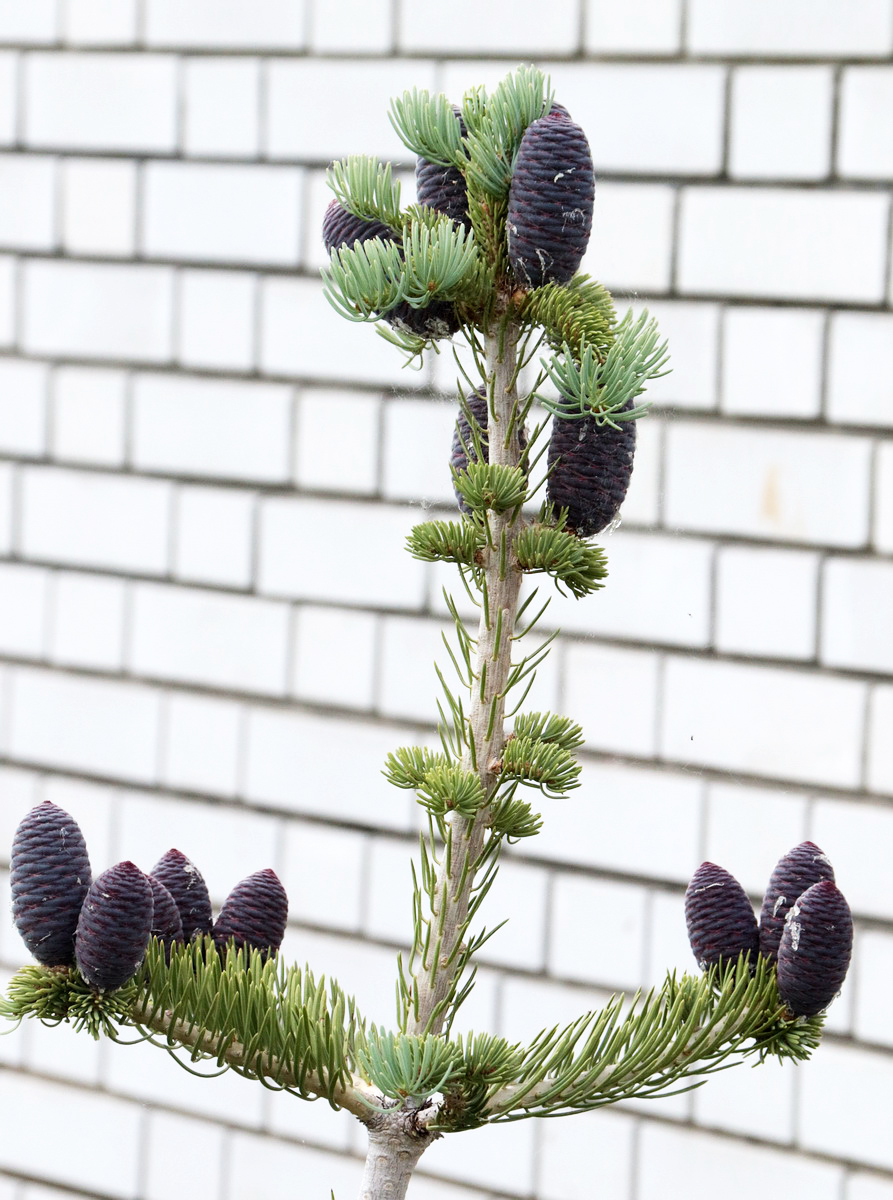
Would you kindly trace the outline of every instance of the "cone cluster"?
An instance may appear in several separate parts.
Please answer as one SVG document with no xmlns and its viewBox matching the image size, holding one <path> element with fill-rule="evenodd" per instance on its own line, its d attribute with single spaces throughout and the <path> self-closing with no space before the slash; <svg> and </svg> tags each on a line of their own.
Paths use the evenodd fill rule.
<svg viewBox="0 0 893 1200">
<path fill-rule="evenodd" d="M 834 882 L 834 872 L 828 857 L 813 842 L 807 841 L 793 848 L 776 863 L 764 896 L 758 922 L 745 891 L 733 876 L 716 864 L 705 862 L 698 868 L 685 893 L 685 912 L 690 944 L 701 969 L 736 962 L 740 954 L 752 960 L 757 953 L 776 964 L 779 996 L 792 1016 L 810 1017 L 822 1012 L 838 994 L 846 975 L 852 951 L 853 927 L 849 906 Z"/>
<path fill-rule="evenodd" d="M 226 900 L 215 923 L 208 890 L 201 873 L 180 850 L 169 849 L 147 876 L 132 861 L 119 862 L 93 880 L 84 837 L 73 817 L 48 801 L 29 811 L 16 830 L 11 855 L 11 877 L 14 921 L 28 949 L 44 967 L 76 968 L 92 987 L 103 992 L 122 987 L 134 977 L 143 962 L 151 937 L 159 939 L 169 956 L 171 945 L 208 935 L 223 954 L 232 941 L 237 948 L 257 949 L 265 957 L 278 950 L 286 928 L 288 904 L 284 889 L 272 869 L 258 872 L 239 883 Z"/>
</svg>

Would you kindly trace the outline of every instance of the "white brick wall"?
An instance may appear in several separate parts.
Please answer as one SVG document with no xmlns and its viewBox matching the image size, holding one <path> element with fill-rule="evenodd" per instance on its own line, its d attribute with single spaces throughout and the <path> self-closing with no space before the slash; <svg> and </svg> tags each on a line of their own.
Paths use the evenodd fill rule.
<svg viewBox="0 0 893 1200">
<path fill-rule="evenodd" d="M 893 13 L 889 1 L 557 0 L 544 22 L 541 4 L 428 6 L 384 0 L 4 0 L 0 15 L 0 864 L 22 813 L 44 798 L 72 811 L 86 832 L 95 869 L 127 856 L 147 867 L 173 844 L 196 858 L 218 903 L 241 876 L 272 865 L 292 897 L 285 955 L 341 979 L 369 1019 L 392 1022 L 395 949 L 409 940 L 409 861 L 425 814 L 380 775 L 386 752 L 413 741 L 436 747 L 433 658 L 446 665 L 442 587 L 456 576 L 411 560 L 402 544 L 415 521 L 455 512 L 447 467 L 456 367 L 449 349 L 415 373 L 369 328 L 343 322 L 321 297 L 324 167 L 354 152 L 394 160 L 407 202 L 414 194 L 413 161 L 386 118 L 388 99 L 408 88 L 492 87 L 521 57 L 538 60 L 593 145 L 597 177 L 594 232 L 583 268 L 614 289 L 619 308 L 650 309 L 671 345 L 673 373 L 653 384 L 621 530 L 604 536 L 610 574 L 605 590 L 583 603 L 557 597 L 542 625 L 566 631 L 529 699 L 584 723 L 581 786 L 562 802 L 531 796 L 545 829 L 513 848 L 483 916 L 510 923 L 489 945 L 461 1025 L 521 1038 L 604 1003 L 609 989 L 659 985 L 667 969 L 692 970 L 682 911 L 683 887 L 704 858 L 730 869 L 757 903 L 777 857 L 808 837 L 828 851 L 857 920 L 854 965 L 811 1065 L 723 1072 L 693 1095 L 445 1139 L 429 1151 L 410 1194 L 421 1200 L 588 1200 L 594 1188 L 615 1200 L 740 1200 L 769 1190 L 821 1200 L 893 1200 L 893 1165 L 884 1123 L 889 1105 L 893 911 L 888 882 L 893 819 L 893 638 L 893 331 L 890 220 Z M 363 1138 L 353 1119 L 230 1078 L 199 1085 L 149 1047 L 116 1048 L 40 1027 L 0 1039 L 0 1199 L 280 1196 L 355 1193 Z M 0 979 L 25 960 L 18 934 L 0 922 Z"/>
</svg>

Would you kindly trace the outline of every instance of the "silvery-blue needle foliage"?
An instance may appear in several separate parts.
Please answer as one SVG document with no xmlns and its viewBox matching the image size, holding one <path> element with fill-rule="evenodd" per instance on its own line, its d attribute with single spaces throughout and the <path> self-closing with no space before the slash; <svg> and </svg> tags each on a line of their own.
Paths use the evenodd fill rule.
<svg viewBox="0 0 893 1200">
<path fill-rule="evenodd" d="M 357 156 L 332 165 L 328 178 L 334 196 L 324 231 L 331 259 L 323 274 L 326 298 L 345 319 L 369 323 L 411 361 L 462 344 L 452 465 L 457 515 L 416 526 L 406 549 L 420 560 L 453 564 L 458 587 L 479 615 L 470 628 L 452 596 L 445 597 L 455 626 L 439 667 L 440 748 L 396 747 L 383 767 L 390 782 L 415 794 L 426 818 L 408 914 L 409 949 L 396 964 L 396 1018 L 391 1026 L 370 1025 L 339 984 L 243 943 L 218 951 L 208 936 L 166 944 L 154 936 L 134 977 L 110 991 L 92 986 L 74 966 L 28 966 L 15 975 L 2 1009 L 10 1018 L 36 1017 L 127 1042 L 136 1033 L 199 1072 L 225 1067 L 266 1086 L 349 1110 L 368 1127 L 370 1145 L 360 1197 L 403 1197 L 419 1156 L 435 1137 L 491 1124 L 580 1113 L 626 1099 L 673 1094 L 746 1057 L 806 1058 L 820 1039 L 821 1017 L 793 1020 L 780 1002 L 770 960 L 725 959 L 701 974 L 673 976 L 647 995 L 621 996 L 565 1025 L 549 1023 L 530 1043 L 512 1043 L 487 1031 L 456 1033 L 455 1020 L 474 985 L 476 953 L 512 913 L 483 911 L 506 845 L 539 833 L 538 794 L 575 802 L 582 730 L 570 717 L 527 710 L 525 700 L 552 639 L 524 642 L 542 619 L 553 587 L 584 602 L 604 584 L 607 560 L 592 534 L 612 521 L 630 476 L 634 428 L 647 382 L 665 371 L 667 349 L 647 312 L 618 317 L 607 289 L 578 271 L 591 227 L 593 181 L 586 140 L 538 70 L 522 66 L 489 93 L 473 88 L 456 108 L 444 97 L 415 90 L 394 101 L 390 121 L 419 161 L 419 202 L 404 207 L 390 165 Z M 532 481 L 553 436 L 579 429 L 550 457 L 544 496 Z M 612 914 L 593 912 L 583 956 L 598 956 L 599 928 Z M 585 803 L 611 804 L 611 797 L 586 797 Z"/>
</svg>

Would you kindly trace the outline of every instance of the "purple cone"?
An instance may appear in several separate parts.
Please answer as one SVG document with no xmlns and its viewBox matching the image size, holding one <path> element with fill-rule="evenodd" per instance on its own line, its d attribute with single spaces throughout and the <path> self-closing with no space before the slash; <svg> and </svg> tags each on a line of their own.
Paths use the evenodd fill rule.
<svg viewBox="0 0 893 1200">
<path fill-rule="evenodd" d="M 153 918 L 150 934 L 158 939 L 165 947 L 167 961 L 170 957 L 170 948 L 173 943 L 184 941 L 181 915 L 175 901 L 169 890 L 153 876 L 148 876 L 153 898 Z"/>
<path fill-rule="evenodd" d="M 180 914 L 183 937 L 188 941 L 194 937 L 209 934 L 212 926 L 212 910 L 207 886 L 200 872 L 190 860 L 177 849 L 170 849 L 153 867 L 150 875 L 165 887 L 172 897 Z"/>
<path fill-rule="evenodd" d="M 469 462 L 474 463 L 477 459 L 472 430 L 464 407 L 459 410 L 451 446 L 450 465 L 457 473 L 466 470 Z M 489 461 L 488 427 L 489 419 L 489 406 L 485 388 L 482 386 L 465 399 L 465 405 L 473 417 L 476 424 L 485 461 Z M 467 513 L 471 511 L 461 494 L 453 487 L 460 511 Z M 526 431 L 522 427 L 519 431 L 519 444 L 522 451 L 527 445 Z"/>
<path fill-rule="evenodd" d="M 266 955 L 279 949 L 285 931 L 288 912 L 288 902 L 286 893 L 276 874 L 269 868 L 251 875 L 237 884 L 225 901 L 213 929 L 213 935 L 218 948 L 224 953 L 229 939 L 233 939 L 237 948 L 255 948 Z"/>
<path fill-rule="evenodd" d="M 623 421 L 618 429 L 597 423 L 594 417 L 566 418 L 554 416 L 548 451 L 547 499 L 553 504 L 557 515 L 561 509 L 567 509 L 566 527 L 581 537 L 589 537 L 601 531 L 615 519 L 625 498 L 631 478 L 636 439 L 636 421 Z"/>
<path fill-rule="evenodd" d="M 760 953 L 774 961 L 777 957 L 787 914 L 799 896 L 814 884 L 823 880 L 834 881 L 834 871 L 826 855 L 812 841 L 805 841 L 792 849 L 780 859 L 773 871 L 763 900 L 760 916 Z"/>
<path fill-rule="evenodd" d="M 465 177 L 459 169 L 453 166 L 446 166 L 418 157 L 416 167 L 417 195 L 419 204 L 427 206 L 443 213 L 467 229 L 472 228 L 468 212 L 468 201 Z M 466 136 L 467 131 L 459 108 L 454 105 L 453 110 L 460 124 L 462 137 Z"/>
<path fill-rule="evenodd" d="M 71 966 L 75 960 L 75 934 L 82 905 L 90 887 L 92 876 L 84 838 L 78 825 L 70 815 L 47 800 L 31 810 L 19 824 L 12 844 L 10 879 L 14 922 L 30 953 L 45 966 Z"/>
<path fill-rule="evenodd" d="M 100 990 L 114 990 L 133 978 L 144 959 L 153 922 L 152 888 L 148 879 L 132 862 L 125 861 L 103 872 L 91 885 L 80 913 L 75 943 L 75 955 L 78 968 L 89 984 Z"/>
<path fill-rule="evenodd" d="M 852 917 L 846 900 L 833 882 L 826 879 L 814 884 L 803 893 L 789 910 L 778 951 L 777 980 L 780 997 L 792 1014 L 798 1016 L 814 1016 L 826 1008 L 838 993 L 845 978 L 851 957 L 853 934 Z"/>
<path fill-rule="evenodd" d="M 689 940 L 695 957 L 702 969 L 718 964 L 734 962 L 742 952 L 749 956 L 756 954 L 758 947 L 758 927 L 751 904 L 743 888 L 731 874 L 713 863 L 705 862 L 699 867 L 689 884 L 685 894 L 685 911 Z"/>
</svg>

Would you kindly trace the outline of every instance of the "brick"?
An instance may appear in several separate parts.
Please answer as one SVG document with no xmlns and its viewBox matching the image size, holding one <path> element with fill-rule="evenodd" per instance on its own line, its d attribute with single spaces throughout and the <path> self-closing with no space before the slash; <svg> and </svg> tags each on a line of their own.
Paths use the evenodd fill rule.
<svg viewBox="0 0 893 1200">
<path fill-rule="evenodd" d="M 715 304 L 695 302 L 649 301 L 647 307 L 650 314 L 657 319 L 661 340 L 668 340 L 671 357 L 669 361 L 670 373 L 649 383 L 643 400 L 659 406 L 669 404 L 675 409 L 715 409 L 717 404 L 717 381 L 719 370 L 719 346 L 720 308 Z M 635 309 L 637 316 L 640 309 L 638 304 Z"/>
<path fill-rule="evenodd" d="M 177 491 L 175 540 L 173 551 L 173 569 L 176 576 L 187 581 L 243 588 L 249 586 L 252 573 L 252 540 L 256 500 L 253 494 L 231 489 L 182 486 Z"/>
<path fill-rule="evenodd" d="M 656 746 L 657 703 L 659 679 L 659 657 L 652 652 L 597 645 L 569 644 L 566 650 L 564 675 L 565 685 L 564 703 L 566 707 L 583 726 L 588 747 L 617 753 L 644 756 L 653 756 Z M 610 704 L 605 704 L 605 696 L 611 696 Z"/>
<path fill-rule="evenodd" d="M 740 1068 L 729 1072 L 721 1071 L 712 1076 L 704 1087 L 693 1093 L 695 1123 L 699 1126 L 722 1130 L 739 1135 L 744 1134 L 771 1142 L 790 1143 L 794 1137 L 794 1108 L 797 1073 L 794 1065 L 769 1057 L 757 1070 L 751 1069 L 753 1064 L 745 1062 Z"/>
<path fill-rule="evenodd" d="M 293 920 L 319 927 L 355 931 L 359 929 L 364 911 L 367 847 L 367 838 L 355 832 L 303 821 L 291 821 L 287 824 L 282 852 L 284 857 L 281 879 L 289 895 L 289 911 Z"/>
<path fill-rule="evenodd" d="M 870 790 L 893 794 L 893 743 L 888 735 L 893 719 L 893 687 L 885 686 L 878 686 L 872 689 L 869 716 L 869 738 L 867 768 L 867 778 Z"/>
<path fill-rule="evenodd" d="M 311 381 L 332 380 L 342 383 L 351 380 L 365 384 L 391 384 L 405 387 L 405 374 L 400 356 L 394 347 L 383 341 L 367 323 L 347 322 L 334 311 L 324 298 L 321 281 L 317 279 L 291 279 L 274 277 L 265 279 L 261 283 L 260 366 L 263 373 L 288 376 Z"/>
<path fill-rule="evenodd" d="M 821 179 L 827 176 L 830 166 L 832 107 L 834 81 L 831 67 L 803 66 L 757 66 L 736 68 L 732 76 L 729 172 L 732 177 L 744 179 L 763 178 L 799 180 Z"/>
<path fill-rule="evenodd" d="M 243 791 L 248 800 L 302 814 L 345 820 L 373 827 L 408 830 L 414 800 L 387 783 L 381 773 L 387 754 L 399 747 L 417 741 L 416 732 L 404 728 L 257 707 L 249 710 L 246 738 L 246 760 Z"/>
<path fill-rule="evenodd" d="M 583 760 L 580 789 L 566 799 L 530 798 L 533 809 L 543 815 L 543 829 L 535 839 L 524 839 L 515 846 L 513 853 L 556 862 L 609 870 L 686 884 L 700 861 L 701 812 L 703 789 L 700 781 L 688 776 L 623 764 L 602 763 Z"/>
<path fill-rule="evenodd" d="M 347 708 L 369 709 L 373 705 L 376 667 L 378 656 L 378 619 L 375 614 L 319 606 L 303 605 L 297 614 L 291 692 L 300 699 Z"/>
<path fill-rule="evenodd" d="M 32 353 L 145 362 L 164 362 L 171 358 L 173 274 L 170 268 L 144 265 L 108 264 L 39 260 L 24 263 L 22 342 L 24 349 Z"/>
<path fill-rule="evenodd" d="M 645 56 L 651 54 L 673 54 L 680 48 L 682 23 L 681 0 L 672 0 L 668 3 L 657 0 L 634 0 L 620 7 L 607 0 L 584 0 L 584 48 L 588 53 Z"/>
<path fill-rule="evenodd" d="M 17 475 L 13 466 L 7 463 L 0 463 L 0 551 L 6 553 L 12 548 L 14 514 L 17 509 Z"/>
<path fill-rule="evenodd" d="M 181 1114 L 150 1112 L 147 1116 L 146 1151 L 146 1177 L 144 1185 L 146 1200 L 165 1200 L 178 1188 L 184 1189 L 193 1200 L 216 1200 L 222 1190 L 227 1132 L 218 1125 L 192 1119 Z"/>
<path fill-rule="evenodd" d="M 83 1031 L 75 1032 L 71 1025 L 64 1023 L 48 1027 L 36 1021 L 29 1026 L 27 1037 L 26 1064 L 31 1071 L 48 1076 L 94 1087 L 99 1084 L 100 1068 L 100 1047 L 93 1039 L 84 1035 Z"/>
<path fill-rule="evenodd" d="M 545 1028 L 562 1027 L 574 1022 L 584 1013 L 598 1010 L 607 1003 L 610 993 L 578 985 L 563 984 L 540 977 L 532 978 L 507 974 L 503 981 L 498 1032 L 510 1042 L 529 1042 Z"/>
<path fill-rule="evenodd" d="M 634 532 L 621 529 L 604 539 L 609 575 L 602 592 L 581 601 L 554 595 L 543 624 L 569 631 L 673 645 L 705 646 L 710 638 L 710 580 L 713 546 L 705 541 Z M 671 577 L 674 581 L 673 588 L 662 592 L 655 588 L 655 581 Z"/>
<path fill-rule="evenodd" d="M 744 786 L 733 783 L 711 782 L 707 787 L 703 852 L 706 859 L 722 865 L 734 875 L 751 896 L 761 899 L 766 889 L 770 875 L 778 859 L 791 848 L 807 839 L 807 802 L 802 794 L 775 789 Z"/>
<path fill-rule="evenodd" d="M 885 847 L 891 844 L 887 840 L 893 833 L 893 811 L 881 805 L 842 800 L 820 799 L 815 804 L 810 829 L 810 837 L 825 850 L 834 863 L 838 885 L 846 896 L 853 911 L 861 915 L 889 920 L 893 917 L 893 906 L 883 867 Z"/>
<path fill-rule="evenodd" d="M 0 363 L 0 392 L 3 398 L 3 419 L 0 425 L 0 452 L 38 458 L 46 451 L 48 369 L 44 364 L 12 358 L 1 358 Z"/>
<path fill-rule="evenodd" d="M 17 317 L 16 296 L 17 260 L 10 256 L 0 256 L 0 346 L 10 346 L 15 342 Z"/>
<path fill-rule="evenodd" d="M 606 182 L 598 184 L 598 215 L 581 269 L 590 273 L 610 288 L 622 291 L 666 292 L 670 287 L 670 279 L 675 197 L 674 189 L 662 184 Z"/>
<path fill-rule="evenodd" d="M 261 501 L 258 587 L 267 594 L 308 600 L 391 605 L 401 608 L 417 608 L 422 603 L 425 577 L 424 566 L 404 551 L 404 542 L 416 515 L 399 506 L 304 499 L 271 498 Z M 331 546 L 351 545 L 349 559 L 331 554 Z M 362 597 L 358 592 L 358 580 L 362 581 Z M 308 562 L 313 564 L 313 572 L 306 571 Z"/>
<path fill-rule="evenodd" d="M 178 342 L 177 359 L 186 366 L 224 370 L 248 371 L 253 367 L 255 355 L 255 325 L 257 282 L 254 275 L 241 272 L 218 270 L 187 270 L 179 273 L 178 308 Z"/>
<path fill-rule="evenodd" d="M 816 554 L 800 551 L 728 546 L 719 548 L 717 563 L 717 601 L 716 646 L 720 651 L 763 657 L 809 659 L 815 657 L 819 560 Z M 771 578 L 772 589 L 762 586 Z"/>
<path fill-rule="evenodd" d="M 500 54 L 574 54 L 578 45 L 578 4 L 573 0 L 558 0 L 551 10 L 549 23 L 544 26 L 541 10 L 529 1 L 515 5 L 511 22 L 506 22 L 503 15 L 495 10 L 482 12 L 469 0 L 460 0 L 454 8 L 428 12 L 412 7 L 400 14 L 397 32 L 399 48 L 405 52 L 454 53 L 468 52 L 479 54 L 488 50 Z"/>
<path fill-rule="evenodd" d="M 365 1131 L 360 1129 L 355 1119 L 346 1110 L 334 1111 L 326 1103 L 294 1103 L 294 1098 L 288 1093 L 271 1093 L 267 1098 L 264 1126 L 266 1132 L 307 1143 L 318 1148 L 348 1152 L 357 1134 L 361 1140 Z M 414 1176 L 412 1187 L 418 1182 Z"/>
<path fill-rule="evenodd" d="M 135 1195 L 138 1187 L 138 1168 L 142 1114 L 139 1107 L 109 1096 L 92 1094 L 86 1090 L 28 1078 L 20 1074 L 5 1073 L 0 1080 L 0 1102 L 6 1115 L 5 1126 L 8 1134 L 0 1150 L 0 1166 L 46 1180 L 70 1185 L 91 1192 L 122 1198 Z M 52 1129 L 55 1151 L 51 1156 L 46 1154 L 46 1132 Z"/>
<path fill-rule="evenodd" d="M 137 177 L 135 164 L 123 161 L 68 158 L 62 163 L 62 244 L 68 252 L 77 254 L 120 257 L 131 257 L 135 251 Z"/>
<path fill-rule="evenodd" d="M 257 155 L 260 132 L 260 68 L 258 60 L 199 58 L 186 60 L 184 76 L 184 117 L 183 150 L 190 155 L 224 158 L 249 158 Z"/>
<path fill-rule="evenodd" d="M 688 17 L 687 40 L 690 51 L 748 57 L 761 54 L 783 57 L 882 57 L 893 49 L 893 16 L 883 0 L 859 0 L 848 6 L 845 17 L 834 0 L 796 0 L 781 10 L 770 0 L 760 0 L 743 8 L 730 0 L 693 0 Z"/>
<path fill-rule="evenodd" d="M 38 155 L 0 154 L 0 190 L 5 198 L 0 213 L 0 244 L 9 249 L 46 251 L 54 249 L 56 242 L 56 164 L 54 158 Z"/>
<path fill-rule="evenodd" d="M 292 393 L 287 385 L 146 374 L 137 378 L 134 384 L 132 446 L 133 463 L 138 468 L 185 475 L 274 482 L 287 480 Z"/>
<path fill-rule="evenodd" d="M 750 188 L 704 187 L 683 189 L 681 198 L 678 284 L 680 291 L 738 296 L 812 300 L 878 302 L 884 290 L 883 270 L 889 202 L 883 194 Z M 850 231 L 846 238 L 840 237 L 843 229 Z"/>
<path fill-rule="evenodd" d="M 698 972 L 687 933 L 684 909 L 684 895 L 681 889 L 673 892 L 656 890 L 651 893 L 648 917 L 649 940 L 646 971 L 642 984 L 647 987 L 662 988 L 669 974 L 675 971 L 678 975 L 683 973 L 691 975 Z M 680 1111 L 672 1108 L 664 1116 L 691 1116 L 690 1107 Z"/>
<path fill-rule="evenodd" d="M 147 783 L 155 780 L 159 697 L 153 689 L 128 683 L 61 675 L 47 671 L 18 668 L 12 675 L 11 715 L 8 736 L 8 753 L 17 760 Z"/>
<path fill-rule="evenodd" d="M 775 1188 L 791 1195 L 808 1195 L 815 1200 L 837 1200 L 844 1175 L 841 1167 L 730 1139 L 673 1127 L 667 1124 L 646 1122 L 641 1125 L 639 1147 L 639 1200 L 679 1200 L 683 1197 L 702 1200 L 732 1187 L 742 1196 L 758 1194 Z"/>
<path fill-rule="evenodd" d="M 3 613 L 3 621 L 0 625 L 0 652 L 15 657 L 37 659 L 42 658 L 46 647 L 46 636 L 49 576 L 45 570 L 16 563 L 0 563 L 0 609 Z"/>
<path fill-rule="evenodd" d="M 176 60 L 170 56 L 146 54 L 70 54 L 34 53 L 24 63 L 24 141 L 30 146 L 77 150 L 167 152 L 176 149 L 177 133 Z"/>
<path fill-rule="evenodd" d="M 289 614 L 287 606 L 251 597 L 232 596 L 163 585 L 144 584 L 134 587 L 128 663 L 132 671 L 156 678 L 275 695 L 285 692 L 285 667 Z"/>
<path fill-rule="evenodd" d="M 452 438 L 459 409 L 456 402 L 447 404 L 430 399 L 394 399 L 384 405 L 382 490 L 389 499 L 409 499 L 425 507 L 440 502 L 452 507 L 456 504 L 449 469 L 449 458 Z"/>
<path fill-rule="evenodd" d="M 832 313 L 830 330 L 828 397 L 828 414 L 831 419 L 843 423 L 863 425 L 893 426 L 893 314 Z"/>
<path fill-rule="evenodd" d="M 328 164 L 332 159 L 362 153 L 400 162 L 414 162 L 414 157 L 398 137 L 387 117 L 391 98 L 413 88 L 436 91 L 433 64 L 424 61 L 393 59 L 375 62 L 326 60 L 308 61 L 274 60 L 268 66 L 267 118 L 265 144 L 266 156 L 272 159 L 297 159 Z M 316 112 L 321 94 L 326 96 L 326 121 L 298 120 L 296 114 Z M 357 106 L 355 96 L 363 96 L 363 105 Z"/>
<path fill-rule="evenodd" d="M 893 938 L 888 931 L 860 930 L 856 941 L 854 957 L 855 979 L 849 976 L 855 993 L 854 1018 L 854 1034 L 861 1040 L 890 1047 L 893 1043 L 888 1016 L 890 995 L 893 990 Z"/>
<path fill-rule="evenodd" d="M 50 444 L 53 457 L 66 461 L 112 466 L 123 465 L 125 454 L 126 394 L 128 378 L 124 372 L 110 369 L 73 366 L 59 366 L 54 373 L 52 390 L 53 396 Z"/>
<path fill-rule="evenodd" d="M 539 1156 L 539 1186 L 537 1194 L 544 1200 L 591 1200 L 592 1177 L 597 1169 L 600 1188 L 608 1195 L 620 1196 L 628 1193 L 635 1159 L 635 1122 L 629 1115 L 612 1111 L 587 1113 L 570 1120 L 544 1121 Z"/>
<path fill-rule="evenodd" d="M 821 661 L 828 665 L 888 674 L 893 667 L 893 648 L 890 644 L 889 625 L 884 619 L 884 613 L 893 599 L 893 563 L 844 558 L 831 558 L 824 563 L 821 643 L 820 648 Z"/>
<path fill-rule="evenodd" d="M 248 11 L 238 0 L 225 0 L 224 4 L 209 0 L 195 0 L 186 7 L 174 0 L 148 0 L 145 35 L 148 45 L 193 47 L 204 49 L 210 47 L 241 49 L 252 48 L 296 50 L 304 47 L 305 0 L 261 0 Z"/>
<path fill-rule="evenodd" d="M 893 179 L 893 137 L 883 115 L 888 112 L 893 101 L 893 68 L 851 67 L 844 70 L 841 83 L 838 164 L 841 174 L 848 177 Z"/>
<path fill-rule="evenodd" d="M 58 28 L 57 0 L 7 0 L 0 14 L 0 42 L 35 44 L 51 43 L 56 40 Z"/>
<path fill-rule="evenodd" d="M 554 879 L 548 959 L 549 973 L 566 979 L 612 987 L 634 988 L 640 983 L 644 965 L 647 892 L 644 888 L 627 884 L 560 874 Z"/>
<path fill-rule="evenodd" d="M 15 143 L 17 135 L 18 83 L 19 55 L 12 51 L 0 51 L 0 145 L 11 145 Z"/>
<path fill-rule="evenodd" d="M 432 1144 L 425 1156 L 425 1169 L 450 1178 L 490 1189 L 498 1189 L 513 1195 L 529 1195 L 535 1161 L 534 1122 L 520 1121 L 516 1123 L 472 1130 L 461 1142 L 461 1150 L 449 1149 L 445 1139 Z"/>
<path fill-rule="evenodd" d="M 55 575 L 53 587 L 52 618 L 49 629 L 48 650 L 51 661 L 61 664 L 110 671 L 119 670 L 123 664 L 126 586 L 122 581 L 94 575 L 60 572 Z"/>
<path fill-rule="evenodd" d="M 868 531 L 868 465 L 871 447 L 868 439 L 767 428 L 763 429 L 678 421 L 667 428 L 665 520 L 671 527 L 833 546 L 864 546 Z"/>
<path fill-rule="evenodd" d="M 381 404 L 378 396 L 353 393 L 346 389 L 300 388 L 297 412 L 295 479 L 299 487 L 311 490 L 368 494 L 377 490 Z M 331 437 L 332 428 L 339 430 L 337 439 Z"/>
<path fill-rule="evenodd" d="M 65 0 L 62 9 L 62 36 L 67 43 L 77 45 L 100 45 L 104 46 L 133 44 L 137 40 L 138 28 L 137 0 Z"/>
<path fill-rule="evenodd" d="M 159 574 L 167 570 L 171 485 L 165 482 L 112 476 L 65 469 L 35 467 L 24 470 L 22 485 L 22 549 L 30 557 L 67 564 Z"/>
<path fill-rule="evenodd" d="M 26 812 L 39 803 L 38 790 L 41 777 L 36 772 L 5 766 L 0 768 L 0 784 L 6 801 L 0 811 L 0 862 L 8 865 L 10 850 L 17 826 Z"/>
<path fill-rule="evenodd" d="M 293 265 L 297 263 L 300 222 L 300 174 L 295 168 L 244 164 L 221 164 L 158 162 L 147 164 L 144 176 L 144 206 L 142 248 L 146 256 L 179 260 L 279 265 Z"/>
<path fill-rule="evenodd" d="M 380 659 L 380 674 L 378 692 L 378 708 L 387 715 L 423 721 L 434 726 L 437 721 L 437 699 L 444 700 L 435 669 L 436 662 L 453 693 L 464 693 L 464 689 L 458 680 L 440 633 L 446 635 L 455 654 L 455 636 L 451 626 L 437 622 L 412 618 L 384 617 L 381 624 Z"/>
<path fill-rule="evenodd" d="M 619 514 L 621 525 L 628 524 L 634 526 L 655 526 L 659 519 L 661 496 L 661 478 L 663 454 L 663 439 L 664 421 L 652 418 L 639 424 L 637 428 L 634 469 L 630 487 Z"/>
<path fill-rule="evenodd" d="M 242 729 L 244 718 L 242 706 L 230 700 L 172 692 L 165 701 L 163 723 L 164 732 L 160 772 L 162 781 L 172 788 L 229 796 L 237 793 Z"/>
<path fill-rule="evenodd" d="M 723 411 L 749 416 L 813 418 L 820 412 L 825 315 L 819 310 L 771 307 L 735 306 L 727 309 L 724 317 L 721 386 Z"/>
<path fill-rule="evenodd" d="M 865 686 L 857 682 L 810 673 L 671 657 L 665 665 L 664 711 L 661 744 L 665 757 L 679 762 L 829 786 L 853 787 L 859 782 Z"/>
<path fill-rule="evenodd" d="M 893 1183 L 887 1182 L 881 1178 L 872 1174 L 857 1172 L 849 1176 L 844 1200 L 891 1200 L 893 1196 Z"/>
<path fill-rule="evenodd" d="M 357 1190 L 362 1171 L 361 1164 L 352 1158 L 312 1148 L 301 1144 L 277 1142 L 268 1137 L 260 1138 L 236 1131 L 228 1140 L 227 1182 L 230 1188 L 236 1189 L 236 1194 L 250 1196 L 251 1190 L 272 1200 L 285 1200 L 289 1183 L 299 1179 L 309 1195 L 334 1191 L 335 1195 L 348 1195 Z"/>
<path fill-rule="evenodd" d="M 873 531 L 873 542 L 878 551 L 885 553 L 893 553 L 893 442 L 883 442 L 877 447 L 874 496 Z"/>
<path fill-rule="evenodd" d="M 855 1162 L 890 1169 L 893 1164 L 893 1150 L 884 1134 L 886 1126 L 884 1106 L 880 1099 L 893 1085 L 893 1063 L 888 1055 L 882 1055 L 850 1046 L 827 1044 L 800 1071 L 799 1136 L 803 1148 L 817 1150 L 826 1155 L 840 1156 Z M 860 1095 L 862 1103 L 853 1104 L 853 1095 Z"/>
<path fill-rule="evenodd" d="M 387 0 L 346 0 L 336 9 L 327 5 L 316 3 L 311 6 L 308 41 L 310 50 L 319 53 L 381 54 L 391 50 L 392 38 L 391 8 Z"/>
</svg>

